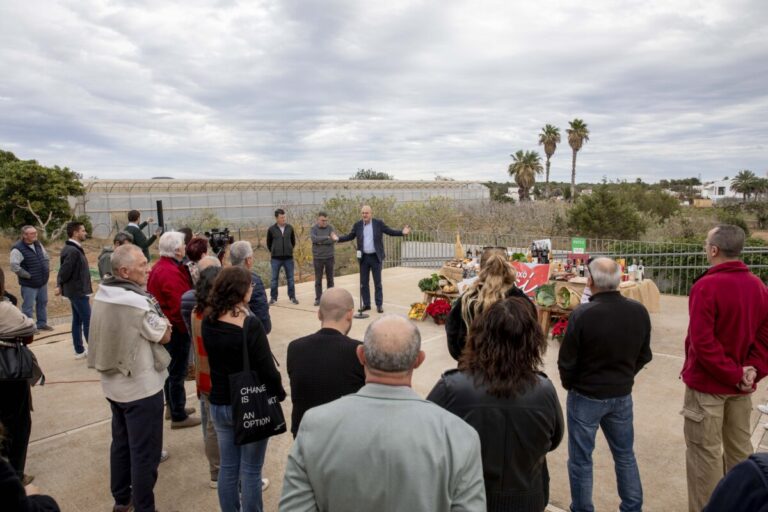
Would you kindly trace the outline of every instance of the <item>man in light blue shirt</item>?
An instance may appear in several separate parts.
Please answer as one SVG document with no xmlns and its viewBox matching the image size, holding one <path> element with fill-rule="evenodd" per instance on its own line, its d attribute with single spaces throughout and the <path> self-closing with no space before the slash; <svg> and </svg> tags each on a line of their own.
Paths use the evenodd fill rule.
<svg viewBox="0 0 768 512">
<path fill-rule="evenodd" d="M 410 227 L 406 225 L 401 231 L 390 228 L 381 220 L 372 217 L 372 208 L 368 205 L 364 205 L 361 210 L 362 219 L 354 224 L 349 234 L 339 237 L 338 242 L 356 240 L 360 267 L 361 305 L 361 311 L 370 310 L 370 291 L 369 284 L 370 274 L 373 274 L 375 293 L 375 301 L 378 313 L 383 313 L 383 292 L 381 280 L 381 274 L 383 263 L 385 257 L 383 241 L 383 234 L 394 236 L 404 236 L 410 234 Z"/>
</svg>

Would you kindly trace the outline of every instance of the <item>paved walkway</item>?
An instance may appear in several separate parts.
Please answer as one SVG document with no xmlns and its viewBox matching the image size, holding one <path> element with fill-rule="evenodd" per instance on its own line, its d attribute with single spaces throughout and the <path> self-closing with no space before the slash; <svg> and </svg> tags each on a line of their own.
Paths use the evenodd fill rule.
<svg viewBox="0 0 768 512">
<path fill-rule="evenodd" d="M 112 506 L 109 484 L 110 411 L 101 391 L 96 372 L 87 369 L 85 361 L 73 359 L 73 349 L 64 324 L 54 332 L 38 339 L 32 346 L 48 378 L 48 385 L 33 388 L 33 428 L 26 472 L 37 475 L 35 482 L 43 492 L 54 496 L 65 512 L 108 511 Z M 678 413 L 682 402 L 683 386 L 678 377 L 682 362 L 684 333 L 687 327 L 687 302 L 685 298 L 662 296 L 661 313 L 652 315 L 654 360 L 638 377 L 634 393 L 635 409 L 636 450 L 645 491 L 645 511 L 666 511 L 686 510 L 686 499 L 682 419 Z M 209 476 L 203 450 L 201 431 L 197 428 L 171 431 L 167 422 L 164 445 L 172 457 L 161 465 L 156 494 L 159 511 L 218 511 L 217 492 L 208 487 Z M 270 309 L 274 327 L 269 339 L 288 388 L 284 362 L 288 342 L 319 329 L 314 302 L 313 283 L 297 284 L 298 307 L 290 304 L 283 288 L 280 301 Z M 428 320 L 419 324 L 427 359 L 414 375 L 414 389 L 425 397 L 444 370 L 456 366 L 446 350 L 444 329 Z M 416 282 L 432 272 L 424 269 L 393 268 L 384 271 L 386 312 L 406 314 L 411 303 L 422 299 Z M 619 505 L 610 453 L 603 437 L 599 435 L 594 459 L 595 503 L 597 510 L 617 510 Z M 277 511 L 285 461 L 292 442 L 290 433 L 270 440 L 264 475 L 273 482 L 264 495 L 265 511 Z M 569 508 L 566 439 L 548 458 L 551 477 L 551 510 Z M 565 395 L 559 384 L 556 367 L 558 344 L 550 341 L 545 370 L 555 382 L 564 408 Z M 358 288 L 358 275 L 338 277 L 335 283 L 356 295 Z M 378 316 L 375 312 L 368 320 L 355 320 L 351 336 L 361 339 L 367 324 Z M 195 404 L 194 382 L 187 382 L 190 404 Z M 290 417 L 291 404 L 288 398 L 283 405 L 286 417 Z M 766 401 L 765 385 L 754 398 Z"/>
</svg>

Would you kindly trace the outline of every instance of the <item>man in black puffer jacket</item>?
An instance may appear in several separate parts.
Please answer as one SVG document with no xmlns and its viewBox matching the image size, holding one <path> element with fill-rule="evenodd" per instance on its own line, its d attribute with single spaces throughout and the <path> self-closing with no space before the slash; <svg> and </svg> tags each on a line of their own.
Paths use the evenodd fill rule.
<svg viewBox="0 0 768 512">
<path fill-rule="evenodd" d="M 270 304 L 276 304 L 278 296 L 278 280 L 280 269 L 284 268 L 287 284 L 289 299 L 294 305 L 299 303 L 295 296 L 294 277 L 294 267 L 293 250 L 296 244 L 295 234 L 292 226 L 286 222 L 286 215 L 284 209 L 277 209 L 275 212 L 276 223 L 269 228 L 267 234 L 267 246 L 271 254 L 271 272 L 270 295 Z"/>
</svg>

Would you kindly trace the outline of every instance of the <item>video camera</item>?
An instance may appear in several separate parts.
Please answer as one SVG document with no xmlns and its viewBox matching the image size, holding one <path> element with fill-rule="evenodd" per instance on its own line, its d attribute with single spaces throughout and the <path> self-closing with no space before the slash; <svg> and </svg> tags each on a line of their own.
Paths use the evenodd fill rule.
<svg viewBox="0 0 768 512">
<path fill-rule="evenodd" d="M 234 243 L 234 237 L 230 235 L 228 227 L 223 229 L 224 230 L 213 229 L 209 232 L 204 233 L 207 238 L 208 238 L 209 244 L 214 254 L 219 255 L 227 245 Z"/>
</svg>

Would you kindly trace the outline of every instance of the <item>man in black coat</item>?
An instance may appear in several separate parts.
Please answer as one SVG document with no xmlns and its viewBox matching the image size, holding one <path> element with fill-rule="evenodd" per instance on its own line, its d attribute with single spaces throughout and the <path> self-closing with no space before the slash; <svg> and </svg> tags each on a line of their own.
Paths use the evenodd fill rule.
<svg viewBox="0 0 768 512">
<path fill-rule="evenodd" d="M 350 292 L 341 288 L 329 288 L 321 297 L 318 317 L 321 322 L 321 329 L 316 333 L 293 341 L 289 344 L 287 352 L 287 369 L 290 380 L 292 405 L 291 433 L 296 437 L 303 414 L 310 408 L 330 402 L 348 394 L 357 392 L 365 383 L 364 371 L 356 354 L 357 346 L 362 343 L 347 336 L 352 324 L 354 302 Z"/>
<path fill-rule="evenodd" d="M 60 267 L 57 277 L 57 286 L 56 295 L 62 295 L 70 301 L 72 313 L 72 334 L 76 359 L 84 359 L 87 355 L 87 350 L 83 344 L 83 337 L 88 341 L 91 310 L 89 300 L 89 296 L 93 293 L 88 262 L 81 244 L 87 239 L 87 233 L 83 224 L 78 222 L 69 222 L 66 227 L 68 239 L 60 254 Z"/>
<path fill-rule="evenodd" d="M 158 227 L 153 235 L 147 238 L 143 231 L 148 224 L 153 222 L 154 219 L 150 217 L 146 222 L 140 222 L 141 214 L 138 210 L 131 210 L 128 215 L 129 224 L 125 227 L 124 231 L 130 234 L 133 238 L 132 243 L 140 247 L 148 261 L 150 261 L 150 257 L 149 248 L 163 232 L 162 227 Z"/>
<path fill-rule="evenodd" d="M 563 388 L 567 389 L 568 469 L 571 491 L 571 510 L 575 512 L 593 510 L 592 497 L 593 478 L 592 457 L 598 428 L 602 429 L 613 456 L 622 511 L 642 511 L 643 494 L 640 476 L 633 448 L 634 438 L 632 390 L 636 374 L 653 358 L 650 347 L 651 323 L 647 309 L 639 302 L 623 297 L 618 290 L 621 278 L 621 269 L 614 260 L 601 256 L 590 263 L 588 285 L 592 292 L 589 303 L 580 305 L 570 316 L 565 336 L 557 359 Z"/>
<path fill-rule="evenodd" d="M 383 313 L 383 293 L 381 279 L 382 266 L 385 257 L 383 239 L 383 234 L 394 236 L 404 236 L 410 234 L 410 227 L 406 225 L 401 231 L 390 228 L 381 220 L 372 217 L 372 210 L 370 206 L 364 205 L 361 210 L 362 219 L 354 224 L 349 234 L 339 237 L 338 242 L 345 242 L 356 239 L 357 247 L 357 255 L 360 267 L 360 282 L 362 301 L 361 310 L 371 310 L 369 280 L 371 271 L 373 275 L 375 294 L 375 301 L 378 313 Z"/>
</svg>

